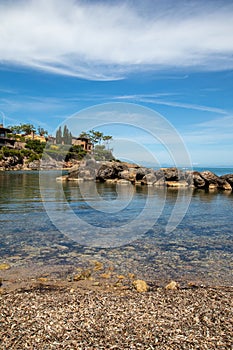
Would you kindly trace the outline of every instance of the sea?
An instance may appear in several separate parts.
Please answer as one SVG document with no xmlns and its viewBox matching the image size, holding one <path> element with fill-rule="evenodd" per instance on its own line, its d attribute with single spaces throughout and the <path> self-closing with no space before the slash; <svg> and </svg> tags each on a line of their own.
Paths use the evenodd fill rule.
<svg viewBox="0 0 233 350">
<path fill-rule="evenodd" d="M 6 263 L 13 267 L 22 268 L 33 265 L 44 266 L 80 266 L 94 260 L 113 267 L 120 274 L 134 273 L 138 278 L 160 281 L 193 281 L 206 285 L 233 286 L 232 273 L 233 267 L 233 193 L 229 191 L 211 191 L 192 189 L 180 189 L 158 188 L 144 186 L 120 185 L 85 182 L 63 182 L 55 180 L 65 172 L 57 171 L 10 171 L 0 173 L 0 263 Z M 233 168 L 207 168 L 218 175 L 233 173 Z M 203 171 L 202 167 L 194 170 Z"/>
</svg>

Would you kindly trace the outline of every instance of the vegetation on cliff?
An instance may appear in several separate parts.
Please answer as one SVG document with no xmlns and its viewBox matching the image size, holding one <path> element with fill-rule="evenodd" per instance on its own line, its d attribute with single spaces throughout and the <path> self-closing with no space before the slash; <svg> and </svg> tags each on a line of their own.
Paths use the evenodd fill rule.
<svg viewBox="0 0 233 350">
<path fill-rule="evenodd" d="M 23 167 L 27 167 L 28 164 L 41 160 L 43 155 L 43 161 L 51 162 L 51 161 L 64 163 L 64 167 L 69 163 L 68 167 L 74 162 L 82 160 L 85 157 L 90 157 L 90 155 L 97 160 L 106 160 L 110 161 L 115 159 L 112 153 L 112 149 L 109 149 L 109 143 L 113 137 L 109 135 L 105 135 L 99 131 L 91 130 L 88 132 L 83 132 L 77 137 L 73 137 L 71 132 L 66 125 L 63 128 L 59 127 L 55 137 L 49 136 L 47 131 L 41 127 L 36 128 L 33 124 L 20 124 L 19 125 L 9 126 L 8 129 L 12 132 L 7 134 L 7 138 L 10 140 L 14 140 L 14 147 L 10 144 L 6 144 L 0 148 L 0 168 L 5 169 L 9 169 L 13 168 L 19 169 Z M 86 140 L 90 146 L 89 150 L 85 148 L 83 144 L 77 144 L 77 140 Z"/>
</svg>

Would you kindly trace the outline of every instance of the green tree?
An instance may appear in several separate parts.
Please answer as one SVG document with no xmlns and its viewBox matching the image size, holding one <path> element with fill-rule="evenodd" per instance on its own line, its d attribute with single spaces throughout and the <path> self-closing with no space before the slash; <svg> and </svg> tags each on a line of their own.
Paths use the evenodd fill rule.
<svg viewBox="0 0 233 350">
<path fill-rule="evenodd" d="M 84 150 L 83 149 L 80 145 L 73 145 L 69 150 L 69 151 L 66 156 L 65 159 L 65 161 L 68 161 L 73 159 L 78 160 L 84 159 L 83 158 L 85 155 L 86 157 L 87 152 Z"/>
<path fill-rule="evenodd" d="M 56 144 L 62 144 L 62 134 L 61 125 L 58 130 L 56 132 Z"/>
<path fill-rule="evenodd" d="M 38 140 L 27 140 L 25 147 L 26 148 L 32 150 L 36 153 L 38 154 L 42 154 L 46 144 L 45 142 L 41 142 Z"/>
<path fill-rule="evenodd" d="M 101 142 L 103 138 L 103 136 L 104 136 L 102 132 L 96 131 L 92 129 L 93 130 L 90 130 L 88 134 L 89 134 L 89 137 L 92 143 L 95 144 L 101 144 Z"/>
<path fill-rule="evenodd" d="M 90 139 L 90 134 L 86 132 L 82 131 L 79 136 L 81 138 L 86 138 Z"/>
<path fill-rule="evenodd" d="M 21 128 L 21 131 L 27 134 L 28 135 L 32 133 L 35 133 L 36 131 L 36 127 L 35 129 L 34 125 L 27 123 L 29 124 L 20 124 Z"/>
<path fill-rule="evenodd" d="M 19 125 L 10 126 L 9 129 L 11 130 L 12 134 L 23 134 L 23 133 L 28 135 L 32 133 L 32 132 L 35 133 L 36 131 L 36 129 L 34 125 L 29 123 L 23 124 L 22 123 Z"/>
<path fill-rule="evenodd" d="M 48 135 L 48 131 L 44 129 L 44 128 L 39 126 L 37 130 L 38 130 L 38 134 L 41 136 L 47 136 Z"/>
<path fill-rule="evenodd" d="M 109 143 L 112 139 L 112 136 L 108 135 L 104 136 L 103 135 L 103 140 L 106 144 L 107 146 L 108 151 L 109 149 Z"/>
<path fill-rule="evenodd" d="M 112 153 L 112 150 L 106 149 L 104 145 L 96 145 L 94 151 L 94 158 L 98 161 L 110 161 L 115 159 Z"/>
<path fill-rule="evenodd" d="M 64 144 L 71 144 L 72 142 L 72 135 L 67 126 L 65 125 L 63 129 L 63 140 Z"/>
<path fill-rule="evenodd" d="M 69 132 L 69 144 L 72 144 L 72 139 L 73 137 L 71 132 Z"/>
<path fill-rule="evenodd" d="M 15 125 L 13 126 L 12 126 L 7 127 L 11 130 L 12 134 L 20 134 L 22 130 L 21 129 L 21 125 Z"/>
</svg>

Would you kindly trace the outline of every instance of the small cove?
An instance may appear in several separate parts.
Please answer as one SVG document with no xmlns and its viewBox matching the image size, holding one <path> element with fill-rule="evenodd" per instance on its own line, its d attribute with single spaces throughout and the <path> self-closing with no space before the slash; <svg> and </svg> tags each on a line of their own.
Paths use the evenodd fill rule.
<svg viewBox="0 0 233 350">
<path fill-rule="evenodd" d="M 108 265 L 114 265 L 116 269 L 120 273 L 132 272 L 142 278 L 162 280 L 174 279 L 179 280 L 196 280 L 205 282 L 211 285 L 232 285 L 233 227 L 233 194 L 228 192 L 206 192 L 202 190 L 183 190 L 182 195 L 177 201 L 177 191 L 173 189 L 154 189 L 148 194 L 146 186 L 135 188 L 133 192 L 125 186 L 120 190 L 113 185 L 99 184 L 95 185 L 99 196 L 92 192 L 92 184 L 86 184 L 84 198 L 77 183 L 71 183 L 57 184 L 55 180 L 58 175 L 54 170 L 43 174 L 47 184 L 47 204 L 41 197 L 41 189 L 39 179 L 39 172 L 0 172 L 1 197 L 0 202 L 0 219 L 1 225 L 0 244 L 1 262 L 7 262 L 13 267 L 25 267 L 31 264 L 39 264 L 44 266 L 55 265 L 86 265 L 91 259 L 102 261 Z M 84 246 L 77 239 L 73 241 L 71 231 L 80 230 L 72 220 L 65 226 L 67 233 L 58 229 L 56 222 L 52 222 L 47 208 L 62 221 L 66 211 L 88 223 L 92 229 L 88 231 L 83 230 L 82 235 L 89 243 L 92 237 L 98 242 L 98 234 L 97 227 L 102 227 L 108 230 L 111 239 L 111 233 L 121 229 L 125 225 L 138 217 L 145 206 L 149 194 L 154 207 L 148 207 L 146 214 L 141 218 L 146 220 L 151 213 L 155 214 L 155 219 L 153 226 L 149 225 L 149 229 L 138 236 L 137 229 L 133 226 L 133 233 L 127 228 L 128 239 L 122 241 L 122 245 L 103 247 L 89 244 Z M 183 202 L 187 196 L 191 196 L 191 200 L 183 219 L 173 232 L 166 232 L 166 226 L 175 204 L 182 209 Z"/>
</svg>

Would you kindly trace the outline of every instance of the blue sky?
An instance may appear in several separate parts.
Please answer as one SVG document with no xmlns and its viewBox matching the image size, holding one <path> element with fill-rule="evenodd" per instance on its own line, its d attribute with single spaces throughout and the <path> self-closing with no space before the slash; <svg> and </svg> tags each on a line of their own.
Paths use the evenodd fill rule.
<svg viewBox="0 0 233 350">
<path fill-rule="evenodd" d="M 124 103 L 134 104 L 152 109 L 173 126 L 174 133 L 178 132 L 190 156 L 192 164 L 203 166 L 233 166 L 232 150 L 233 146 L 233 7 L 232 1 L 123 1 L 99 1 L 49 0 L 33 1 L 0 1 L 0 114 L 6 126 L 27 122 L 46 128 L 51 134 L 61 124 L 74 119 L 77 127 L 75 132 L 82 131 L 85 126 L 79 119 L 79 112 L 85 109 L 84 118 L 89 118 L 89 108 L 98 105 L 111 103 L 114 111 L 119 110 L 115 103 L 122 103 L 127 113 L 125 121 L 131 120 L 131 127 L 127 127 L 119 116 L 122 125 L 116 124 L 118 117 L 115 112 L 109 118 L 109 126 L 102 127 L 104 131 L 113 135 L 115 139 L 113 146 L 117 156 L 124 158 L 124 149 L 128 149 L 129 153 L 125 158 L 138 161 L 149 160 L 149 153 L 155 156 L 159 164 L 169 163 L 171 159 L 165 151 L 166 145 L 161 145 L 144 130 L 137 128 L 137 119 L 132 119 L 130 114 L 135 112 L 134 107 L 128 106 Z M 120 151 L 117 141 L 122 136 L 126 139 L 136 142 L 141 150 L 136 147 L 123 146 Z M 147 132 L 151 129 L 151 120 L 145 109 L 145 116 L 141 117 L 144 122 Z M 146 148 L 145 155 L 142 147 Z"/>
</svg>

